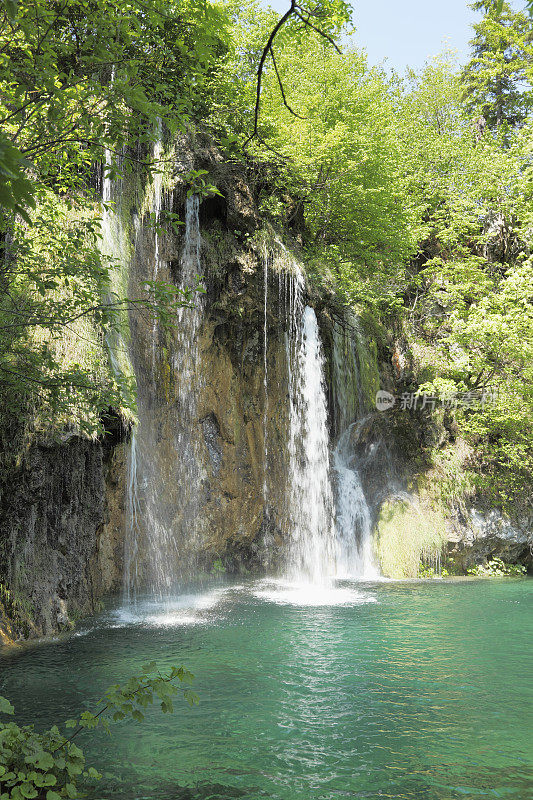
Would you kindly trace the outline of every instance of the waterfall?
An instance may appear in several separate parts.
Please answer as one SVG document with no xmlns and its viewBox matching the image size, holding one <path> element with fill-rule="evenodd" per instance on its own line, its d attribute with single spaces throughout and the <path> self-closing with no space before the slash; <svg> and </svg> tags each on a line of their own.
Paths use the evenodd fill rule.
<svg viewBox="0 0 533 800">
<path fill-rule="evenodd" d="M 155 169 L 153 187 L 153 216 L 155 232 L 153 275 L 154 282 L 158 279 L 161 264 L 160 245 L 160 228 L 161 214 L 163 203 L 162 180 L 162 175 L 160 164 L 163 150 L 162 131 L 162 126 L 161 119 L 157 118 L 156 129 L 157 137 L 153 149 L 153 161 L 155 165 Z M 154 383 L 156 379 L 156 370 L 157 348 L 159 334 L 157 317 L 154 313 L 153 318 L 152 341 L 152 365 Z"/>
<path fill-rule="evenodd" d="M 111 262 L 109 273 L 109 285 L 103 293 L 103 303 L 115 304 L 117 300 L 122 301 L 128 296 L 129 267 L 131 259 L 131 249 L 130 232 L 124 221 L 122 210 L 123 178 L 112 177 L 112 170 L 114 163 L 113 154 L 107 146 L 104 151 L 104 161 L 101 187 L 103 208 L 102 213 L 100 251 L 103 257 Z M 112 371 L 116 381 L 121 386 L 124 397 L 132 404 L 134 403 L 130 380 L 133 376 L 133 369 L 129 356 L 127 343 L 128 335 L 128 323 L 127 312 L 125 308 L 116 312 L 116 324 L 106 330 L 104 341 Z M 115 158 L 116 166 L 121 167 L 123 152 Z M 115 79 L 115 66 L 111 71 L 111 85 Z"/>
<path fill-rule="evenodd" d="M 102 183 L 102 196 L 103 210 L 102 214 L 100 252 L 105 258 L 113 261 L 109 272 L 110 284 L 103 297 L 104 302 L 114 304 L 118 299 L 123 300 L 128 294 L 128 271 L 131 253 L 129 231 L 124 223 L 121 211 L 122 179 L 112 179 L 110 171 L 113 164 L 112 152 L 106 147 Z M 122 379 L 131 377 L 133 372 L 129 357 L 127 343 L 127 313 L 125 309 L 117 313 L 118 324 L 106 330 L 105 344 L 114 377 L 121 386 L 127 398 L 132 400 L 127 382 Z"/>
<path fill-rule="evenodd" d="M 139 576 L 137 572 L 138 564 L 137 554 L 140 530 L 139 526 L 141 513 L 138 488 L 137 441 L 137 430 L 135 426 L 132 431 L 127 466 L 127 499 L 126 522 L 128 534 L 125 540 L 124 569 L 124 595 L 128 604 L 133 600 L 132 591 L 138 582 Z"/>
<path fill-rule="evenodd" d="M 287 353 L 289 396 L 289 517 L 290 521 L 288 563 L 288 572 L 292 579 L 323 584 L 334 572 L 334 547 L 333 502 L 329 474 L 329 437 L 327 423 L 327 407 L 324 380 L 324 363 L 316 313 L 310 306 L 303 307 L 303 278 L 299 269 L 289 284 L 289 324 L 287 340 Z"/>
<path fill-rule="evenodd" d="M 264 391 L 263 432 L 264 443 L 263 466 L 263 493 L 264 515 L 267 516 L 268 492 L 267 478 L 268 472 L 268 318 L 267 314 L 268 302 L 268 275 L 270 263 L 270 255 L 267 247 L 264 245 L 262 254 L 263 264 L 264 298 L 263 307 L 263 347 Z"/>
<path fill-rule="evenodd" d="M 263 464 L 262 487 L 264 512 L 286 541 L 286 576 L 300 583 L 326 584 L 338 576 L 374 576 L 371 548 L 371 517 L 353 452 L 355 422 L 365 405 L 359 372 L 357 346 L 346 331 L 334 334 L 333 383 L 335 431 L 342 429 L 332 457 L 330 451 L 324 355 L 316 312 L 305 301 L 306 290 L 302 268 L 279 242 L 265 245 L 262 254 L 263 280 L 262 315 L 263 380 L 262 385 Z M 208 489 L 204 464 L 205 444 L 199 402 L 205 379 L 202 373 L 202 324 L 204 313 L 199 197 L 190 194 L 186 201 L 184 234 L 179 265 L 165 263 L 158 226 L 154 236 L 139 238 L 144 226 L 140 223 L 132 276 L 140 285 L 146 274 L 146 258 L 151 258 L 151 277 L 165 281 L 176 280 L 180 289 L 192 292 L 192 305 L 176 310 L 176 326 L 171 332 L 141 318 L 135 318 L 131 350 L 138 388 L 138 424 L 132 436 L 128 469 L 128 528 L 125 555 L 125 599 L 132 600 L 141 588 L 159 599 L 172 594 L 180 577 L 196 573 L 204 535 L 202 509 Z M 280 377 L 279 364 L 268 364 L 269 326 L 273 317 L 269 306 L 278 302 L 279 335 L 285 336 L 286 378 Z M 269 381 L 286 382 L 287 405 L 274 416 L 269 405 Z M 155 176 L 147 208 L 158 225 L 162 207 L 162 181 Z M 286 470 L 286 488 L 279 490 L 269 480 L 269 460 Z M 287 446 L 278 458 L 274 448 L 285 430 Z M 278 290 L 274 290 L 270 272 L 278 272 Z M 160 158 L 160 145 L 156 143 L 153 156 Z"/>
<path fill-rule="evenodd" d="M 324 359 L 317 318 L 313 309 L 305 304 L 305 283 L 302 269 L 278 241 L 263 251 L 264 287 L 263 323 L 264 374 L 265 483 L 268 472 L 266 461 L 268 454 L 267 424 L 268 376 L 266 359 L 267 339 L 268 266 L 278 270 L 278 298 L 280 325 L 284 327 L 288 394 L 287 513 L 280 516 L 288 543 L 286 571 L 291 580 L 323 584 L 336 577 L 374 577 L 378 574 L 373 561 L 371 538 L 372 515 L 364 493 L 353 448 L 358 426 L 354 423 L 365 411 L 365 399 L 358 361 L 364 354 L 364 342 L 355 317 L 349 317 L 347 327 L 334 326 L 333 353 L 333 424 L 340 435 L 331 459 L 324 368 Z"/>
<path fill-rule="evenodd" d="M 171 371 L 176 384 L 177 400 L 177 423 L 175 433 L 175 444 L 178 493 L 180 528 L 179 540 L 182 547 L 181 556 L 190 571 L 200 545 L 201 527 L 199 516 L 199 490 L 203 471 L 198 441 L 193 432 L 197 425 L 197 409 L 199 392 L 203 384 L 201 367 L 199 334 L 204 312 L 204 294 L 205 288 L 202 278 L 200 221 L 199 216 L 199 196 L 189 195 L 186 202 L 185 239 L 181 260 L 181 274 L 180 289 L 193 291 L 192 307 L 179 308 Z"/>
</svg>

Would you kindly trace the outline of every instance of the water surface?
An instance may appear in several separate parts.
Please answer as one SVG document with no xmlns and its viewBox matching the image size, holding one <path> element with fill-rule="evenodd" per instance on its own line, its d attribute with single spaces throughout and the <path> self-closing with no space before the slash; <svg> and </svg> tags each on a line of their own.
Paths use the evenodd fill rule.
<svg viewBox="0 0 533 800">
<path fill-rule="evenodd" d="M 88 760 L 107 774 L 90 797 L 151 798 L 161 800 L 225 800 L 229 798 L 284 800 L 332 800 L 343 798 L 378 798 L 444 800 L 485 797 L 524 800 L 533 796 L 531 709 L 533 697 L 530 658 L 533 580 L 518 579 L 342 584 L 330 591 L 266 581 L 236 585 L 213 585 L 192 589 L 165 605 L 141 603 L 136 610 L 109 609 L 72 636 L 4 653 L 0 661 L 0 691 L 16 705 L 19 720 L 46 726 L 91 707 L 105 687 L 140 671 L 142 664 L 156 659 L 162 668 L 181 662 L 193 671 L 201 704 L 191 709 L 180 704 L 172 716 L 151 709 L 144 723 L 119 723 L 110 739 L 100 733 L 82 741 Z"/>
</svg>

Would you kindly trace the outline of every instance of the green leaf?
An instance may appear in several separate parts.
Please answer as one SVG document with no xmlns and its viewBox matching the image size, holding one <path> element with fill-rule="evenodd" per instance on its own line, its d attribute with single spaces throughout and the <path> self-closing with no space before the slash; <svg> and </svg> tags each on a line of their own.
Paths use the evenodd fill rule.
<svg viewBox="0 0 533 800">
<path fill-rule="evenodd" d="M 32 783 L 27 782 L 22 784 L 19 788 L 22 795 L 29 800 L 34 800 L 32 799 L 38 796 L 38 791 Z"/>
<path fill-rule="evenodd" d="M 14 708 L 10 702 L 4 697 L 0 696 L 0 713 L 11 715 L 15 714 L 14 713 Z"/>
</svg>

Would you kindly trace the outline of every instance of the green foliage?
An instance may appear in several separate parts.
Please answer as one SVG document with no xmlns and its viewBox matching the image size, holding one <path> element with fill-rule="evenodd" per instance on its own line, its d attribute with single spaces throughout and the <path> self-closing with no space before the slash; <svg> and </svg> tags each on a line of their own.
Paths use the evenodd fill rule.
<svg viewBox="0 0 533 800">
<path fill-rule="evenodd" d="M 125 342 L 124 311 L 143 302 L 171 326 L 173 306 L 191 302 L 191 295 L 179 297 L 172 285 L 147 285 L 144 299 L 123 297 L 110 277 L 116 264 L 98 254 L 99 209 L 93 192 L 95 163 L 112 175 L 130 170 L 135 152 L 150 176 L 165 169 L 151 159 L 153 139 L 201 122 L 214 134 L 229 160 L 243 162 L 254 172 L 261 210 L 277 224 L 290 227 L 301 242 L 312 279 L 338 293 L 343 301 L 395 327 L 401 322 L 415 350 L 426 355 L 425 388 L 440 395 L 496 385 L 501 391 L 496 405 L 457 410 L 455 422 L 476 453 L 468 467 L 479 490 L 505 504 L 517 498 L 533 467 L 527 432 L 533 421 L 531 382 L 533 175 L 531 92 L 531 20 L 499 0 L 481 0 L 475 4 L 485 15 L 475 28 L 472 59 L 462 74 L 449 56 L 432 60 L 420 75 L 410 72 L 404 81 L 368 67 L 364 56 L 352 46 L 347 28 L 351 8 L 342 0 L 297 5 L 278 30 L 270 52 L 264 48 L 281 17 L 253 0 L 212 4 L 197 0 L 114 3 L 109 0 L 68 0 L 64 3 L 24 0 L 10 3 L 0 21 L 0 115 L 3 124 L 0 159 L 5 216 L 0 228 L 5 256 L 0 281 L 0 393 L 5 412 L 26 414 L 39 403 L 44 415 L 92 434 L 105 407 L 133 407 L 134 387 L 128 376 L 112 375 L 104 345 L 112 339 Z M 187 191 L 205 197 L 218 193 L 204 168 L 186 174 Z M 258 69 L 264 54 L 257 136 L 249 141 L 255 125 Z M 182 220 L 165 211 L 153 226 L 178 230 Z M 478 117 L 482 110 L 492 130 L 485 131 Z M 343 33 L 343 53 L 332 42 Z M 76 333 L 69 343 L 64 332 Z"/>
<path fill-rule="evenodd" d="M 480 0 L 472 4 L 473 9 L 484 11 L 484 18 L 474 26 L 475 36 L 471 43 L 473 57 L 462 73 L 466 108 L 470 114 L 482 114 L 489 128 L 512 127 L 523 123 L 533 104 L 532 66 L 533 56 L 533 34 L 530 21 L 524 12 L 513 11 L 509 3 L 493 0 Z"/>
<path fill-rule="evenodd" d="M 0 80 L 1 92 L 0 113 L 4 133 L 12 148 L 4 152 L 3 164 L 13 172 L 9 188 L 13 196 L 9 206 L 22 205 L 28 186 L 17 183 L 28 160 L 32 160 L 35 171 L 30 181 L 69 182 L 73 176 L 86 173 L 92 163 L 103 159 L 103 147 L 119 152 L 126 145 L 151 140 L 157 119 L 172 131 L 186 123 L 191 115 L 205 107 L 204 81 L 225 48 L 226 19 L 221 7 L 192 0 L 178 3 L 154 0 L 144 4 L 98 0 L 68 0 L 64 3 L 50 3 L 45 0 L 19 0 L 13 17 L 5 13 L 0 20 Z M 26 161 L 17 165 L 13 147 Z"/>
<path fill-rule="evenodd" d="M 3 414 L 24 419 L 35 408 L 33 423 L 36 428 L 51 427 L 54 431 L 68 425 L 89 436 L 101 431 L 101 414 L 109 408 L 125 409 L 133 413 L 135 408 L 135 385 L 132 375 L 111 373 L 106 343 L 115 333 L 120 341 L 127 341 L 127 332 L 124 327 L 128 309 L 146 312 L 155 316 L 163 327 L 174 324 L 176 307 L 191 304 L 192 293 L 162 282 L 146 284 L 144 297 L 129 298 L 117 293 L 112 282 L 113 271 L 121 268 L 100 252 L 101 221 L 99 203 L 90 203 L 84 197 L 60 198 L 49 189 L 39 189 L 37 206 L 31 213 L 31 224 L 17 224 L 5 242 L 0 285 L 0 385 Z"/>
<path fill-rule="evenodd" d="M 185 180 L 188 185 L 187 196 L 197 195 L 202 198 L 209 197 L 215 195 L 222 196 L 220 191 L 204 177 L 209 174 L 207 170 L 192 170 L 185 175 Z"/>
<path fill-rule="evenodd" d="M 401 285 L 400 264 L 409 254 L 415 242 L 410 237 L 412 210 L 401 193 L 400 170 L 400 145 L 397 134 L 393 100 L 385 76 L 378 70 L 368 70 L 363 56 L 354 49 L 347 48 L 342 57 L 318 37 L 312 37 L 303 52 L 295 45 L 287 45 L 277 58 L 278 71 L 291 87 L 291 104 L 300 116 L 296 117 L 279 101 L 275 75 L 268 75 L 263 102 L 264 115 L 269 125 L 269 143 L 290 162 L 292 173 L 287 175 L 287 188 L 305 208 L 308 250 L 326 260 L 326 264 L 351 299 L 362 293 L 370 281 L 376 297 L 385 284 Z"/>
<path fill-rule="evenodd" d="M 0 410 L 4 416 L 32 419 L 37 428 L 47 421 L 57 430 L 66 425 L 90 436 L 101 431 L 100 413 L 112 406 L 132 417 L 136 388 L 131 374 L 111 368 L 108 351 L 110 341 L 125 348 L 127 309 L 141 307 L 169 321 L 175 308 L 191 301 L 164 284 L 143 298 L 128 298 L 114 286 L 112 260 L 101 255 L 99 243 L 102 211 L 93 190 L 95 165 L 100 165 L 109 178 L 128 171 L 141 158 L 148 176 L 162 168 L 149 157 L 152 142 L 162 129 L 170 135 L 188 126 L 192 114 L 200 119 L 209 106 L 204 83 L 212 78 L 227 49 L 227 17 L 222 7 L 192 0 L 178 3 L 155 0 L 140 4 L 105 0 L 67 0 L 61 4 L 44 0 L 21 0 L 8 6 L 0 17 L 0 179 L 0 248 Z M 177 228 L 176 218 L 157 221 Z M 212 190 L 204 179 L 204 193 Z"/>
<path fill-rule="evenodd" d="M 0 617 L 3 615 L 7 617 L 9 629 L 14 631 L 15 635 L 19 633 L 26 637 L 30 635 L 33 623 L 34 609 L 30 600 L 19 592 L 9 588 L 4 584 L 0 582 Z"/>
<path fill-rule="evenodd" d="M 467 574 L 483 577 L 518 577 L 526 574 L 526 569 L 524 565 L 506 563 L 501 559 L 497 557 L 493 557 L 484 564 L 467 569 Z"/>
<path fill-rule="evenodd" d="M 143 722 L 145 708 L 157 702 L 164 713 L 171 713 L 173 709 L 173 698 L 179 692 L 190 706 L 197 704 L 198 698 L 189 686 L 194 676 L 182 667 L 172 667 L 168 673 L 159 673 L 156 662 L 144 665 L 142 675 L 130 678 L 126 684 L 110 686 L 100 702 L 101 708 L 95 713 L 84 711 L 78 719 L 66 721 L 65 727 L 74 731 L 68 736 L 63 736 L 56 725 L 42 733 L 36 732 L 33 725 L 20 727 L 13 722 L 0 723 L 0 800 L 59 800 L 63 798 L 76 798 L 81 795 L 77 783 L 97 780 L 102 777 L 93 766 L 86 768 L 83 752 L 72 740 L 83 730 L 93 730 L 100 727 L 109 732 L 111 723 L 128 718 L 137 722 Z M 6 698 L 0 697 L 0 714 L 14 715 L 14 709 Z"/>
<path fill-rule="evenodd" d="M 23 157 L 19 150 L 11 143 L 4 133 L 0 131 L 0 206 L 7 210 L 21 215 L 27 221 L 29 220 L 27 209 L 35 206 L 32 183 L 25 174 L 25 169 L 31 167 L 31 162 Z"/>
<path fill-rule="evenodd" d="M 505 141 L 497 137 L 475 135 L 461 101 L 461 85 L 452 63 L 438 62 L 418 77 L 413 76 L 412 89 L 403 101 L 409 122 L 404 133 L 414 156 L 409 178 L 411 195 L 420 206 L 420 251 L 413 263 L 407 303 L 414 309 L 405 316 L 416 350 L 425 353 L 424 364 L 430 368 L 421 390 L 444 397 L 460 392 L 491 390 L 491 402 L 457 408 L 454 413 L 459 430 L 476 452 L 469 459 L 469 481 L 494 503 L 509 507 L 523 495 L 523 487 L 530 484 L 533 459 L 529 434 L 533 420 L 533 397 L 531 391 L 531 369 L 533 350 L 531 303 L 533 266 L 527 255 L 531 234 L 531 121 L 526 121 L 521 131 L 509 132 Z"/>
<path fill-rule="evenodd" d="M 420 565 L 418 569 L 417 576 L 419 578 L 426 579 L 430 579 L 448 577 L 450 574 L 446 568 L 442 568 L 440 571 L 436 568 L 432 566 Z"/>
</svg>

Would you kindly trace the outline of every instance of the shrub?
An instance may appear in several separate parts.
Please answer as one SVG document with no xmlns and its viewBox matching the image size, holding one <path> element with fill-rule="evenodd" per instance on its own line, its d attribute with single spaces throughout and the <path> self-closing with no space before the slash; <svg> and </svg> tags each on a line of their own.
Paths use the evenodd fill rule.
<svg viewBox="0 0 533 800">
<path fill-rule="evenodd" d="M 0 723 L 0 800 L 61 800 L 65 798 L 76 798 L 81 795 L 77 785 L 80 779 L 98 780 L 101 776 L 93 766 L 86 768 L 83 752 L 72 740 L 84 729 L 95 729 L 102 726 L 109 733 L 111 722 L 129 718 L 139 722 L 144 719 L 143 709 L 157 701 L 165 714 L 173 711 L 172 697 L 180 691 L 191 706 L 199 701 L 189 685 L 194 676 L 182 667 L 172 667 L 169 673 L 161 674 L 157 669 L 157 665 L 153 662 L 144 666 L 142 676 L 132 676 L 123 686 L 117 684 L 108 688 L 99 704 L 100 708 L 94 713 L 85 710 L 78 719 L 66 721 L 65 727 L 74 731 L 66 738 L 56 725 L 42 733 L 36 732 L 33 725 L 19 726 L 14 722 Z M 0 714 L 14 715 L 14 708 L 6 698 L 0 697 Z"/>
</svg>

